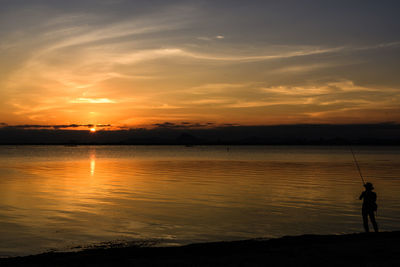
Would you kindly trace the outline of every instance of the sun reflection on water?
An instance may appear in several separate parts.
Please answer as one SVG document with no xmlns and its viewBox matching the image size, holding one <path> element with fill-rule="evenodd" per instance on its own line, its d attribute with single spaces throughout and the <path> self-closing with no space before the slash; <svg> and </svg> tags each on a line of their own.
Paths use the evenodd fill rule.
<svg viewBox="0 0 400 267">
<path fill-rule="evenodd" d="M 91 176 L 94 176 L 95 172 L 95 166 L 96 162 L 95 164 L 96 159 L 95 150 L 92 150 L 90 153 L 90 172 Z"/>
</svg>

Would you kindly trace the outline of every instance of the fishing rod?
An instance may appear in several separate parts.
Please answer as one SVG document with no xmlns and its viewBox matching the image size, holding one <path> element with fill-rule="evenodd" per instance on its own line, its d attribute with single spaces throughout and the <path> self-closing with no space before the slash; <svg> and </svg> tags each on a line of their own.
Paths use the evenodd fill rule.
<svg viewBox="0 0 400 267">
<path fill-rule="evenodd" d="M 361 172 L 361 170 L 358 163 L 352 148 L 350 145 L 350 149 L 355 163 L 357 167 L 358 171 L 363 183 L 364 186 L 365 184 L 365 182 Z"/>
</svg>

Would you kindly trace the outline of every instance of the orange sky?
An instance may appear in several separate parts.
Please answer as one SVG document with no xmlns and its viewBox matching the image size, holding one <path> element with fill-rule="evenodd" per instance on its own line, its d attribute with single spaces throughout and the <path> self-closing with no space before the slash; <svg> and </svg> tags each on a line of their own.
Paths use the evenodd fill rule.
<svg viewBox="0 0 400 267">
<path fill-rule="evenodd" d="M 99 6 L 87 0 L 79 4 L 64 4 L 60 1 L 44 1 L 39 5 L 26 0 L 26 4 L 10 4 L 2 9 L 0 23 L 0 122 L 12 125 L 25 124 L 108 124 L 132 127 L 165 122 L 236 123 L 245 125 L 305 123 L 354 123 L 400 121 L 400 79 L 398 73 L 400 66 L 400 38 L 396 39 L 399 20 L 390 11 L 391 7 L 380 5 L 355 9 L 338 4 L 336 17 L 329 7 L 318 5 L 307 7 L 284 7 L 279 4 L 246 4 L 234 1 L 229 4 L 189 4 L 181 1 L 159 2 L 155 6 L 131 5 L 123 1 L 100 1 Z M 374 17 L 369 16 L 372 9 L 375 13 Z"/>
</svg>

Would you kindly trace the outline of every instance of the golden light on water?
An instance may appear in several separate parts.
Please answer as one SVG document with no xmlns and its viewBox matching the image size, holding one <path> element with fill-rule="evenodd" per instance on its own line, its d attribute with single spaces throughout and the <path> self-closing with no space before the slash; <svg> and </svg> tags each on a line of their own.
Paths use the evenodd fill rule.
<svg viewBox="0 0 400 267">
<path fill-rule="evenodd" d="M 40 252 L 51 246 L 63 248 L 72 243 L 88 243 L 94 240 L 110 240 L 143 238 L 150 239 L 165 238 L 168 242 L 180 244 L 181 240 L 197 241 L 199 236 L 211 237 L 221 240 L 231 240 L 233 232 L 244 238 L 250 238 L 269 235 L 275 237 L 315 231 L 335 232 L 344 231 L 353 232 L 360 228 L 358 193 L 361 187 L 348 150 L 340 148 L 309 147 L 244 147 L 233 149 L 228 153 L 221 147 L 207 147 L 184 149 L 180 147 L 132 146 L 127 147 L 105 146 L 79 146 L 75 147 L 47 146 L 18 146 L 13 153 L 8 147 L 0 147 L 1 155 L 12 153 L 13 157 L 0 157 L 0 171 L 6 179 L 0 179 L 0 203 L 4 206 L 18 207 L 12 210 L 0 209 L 0 216 L 9 216 L 10 223 L 4 226 L 0 239 L 0 251 L 14 251 L 23 253 Z M 359 149 L 357 154 L 364 163 L 368 177 L 388 177 L 372 181 L 382 196 L 399 196 L 399 190 L 394 179 L 400 175 L 400 160 L 395 148 L 387 147 L 374 154 L 370 148 Z M 380 217 L 386 228 L 396 227 L 397 209 L 387 210 L 387 216 Z M 393 206 L 394 198 L 385 197 L 381 205 L 386 207 Z M 335 207 L 349 212 L 344 215 L 328 207 Z M 26 157 L 27 152 L 37 156 L 36 160 Z M 328 223 L 341 218 L 344 222 L 336 224 Z M 334 199 L 338 191 L 343 193 L 339 199 Z M 23 247 L 14 240 L 25 240 Z M 163 224 L 169 227 L 154 227 Z"/>
<path fill-rule="evenodd" d="M 95 163 L 96 165 L 95 161 L 96 157 L 95 158 L 95 153 L 92 153 L 90 157 L 90 172 L 91 176 L 94 176 L 95 170 Z"/>
</svg>

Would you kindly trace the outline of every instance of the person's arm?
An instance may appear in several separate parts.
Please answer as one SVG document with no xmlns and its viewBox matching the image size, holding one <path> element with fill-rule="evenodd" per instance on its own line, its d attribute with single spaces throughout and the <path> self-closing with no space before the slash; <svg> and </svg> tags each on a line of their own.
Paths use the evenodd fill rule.
<svg viewBox="0 0 400 267">
<path fill-rule="evenodd" d="M 359 198 L 361 201 L 362 197 L 363 199 L 365 195 L 365 190 L 364 192 L 362 192 Z"/>
</svg>

